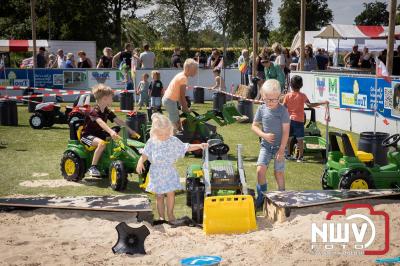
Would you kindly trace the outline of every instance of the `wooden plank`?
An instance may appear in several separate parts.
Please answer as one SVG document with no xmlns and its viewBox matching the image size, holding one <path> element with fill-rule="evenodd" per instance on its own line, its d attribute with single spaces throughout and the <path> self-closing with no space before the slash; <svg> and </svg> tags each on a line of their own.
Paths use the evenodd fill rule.
<svg viewBox="0 0 400 266">
<path fill-rule="evenodd" d="M 121 196 L 91 196 L 69 197 L 35 197 L 13 198 L 0 198 L 0 206 L 11 207 L 47 208 L 80 210 L 93 211 L 102 211 L 125 212 L 131 212 L 135 213 L 142 212 L 151 212 L 152 210 L 150 201 L 148 197 L 144 195 L 123 195 Z"/>
<path fill-rule="evenodd" d="M 314 206 L 344 202 L 365 199 L 378 198 L 394 196 L 400 196 L 400 190 L 396 189 L 389 189 L 385 190 L 319 190 L 297 191 L 276 191 L 268 192 L 264 193 L 265 197 L 270 200 L 276 205 L 280 207 L 297 208 L 309 207 Z"/>
</svg>

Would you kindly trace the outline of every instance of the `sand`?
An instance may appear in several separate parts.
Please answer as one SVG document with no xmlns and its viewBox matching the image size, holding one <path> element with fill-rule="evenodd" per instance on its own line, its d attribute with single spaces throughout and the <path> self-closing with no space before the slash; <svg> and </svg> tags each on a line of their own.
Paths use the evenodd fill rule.
<svg viewBox="0 0 400 266">
<path fill-rule="evenodd" d="M 297 212 L 284 223 L 270 223 L 262 217 L 257 217 L 258 230 L 247 234 L 239 235 L 222 235 L 206 236 L 201 229 L 188 227 L 171 228 L 168 224 L 153 227 L 146 223 L 151 232 L 145 243 L 146 255 L 114 255 L 111 249 L 118 237 L 114 227 L 120 222 L 125 221 L 129 226 L 136 227 L 141 225 L 135 218 L 128 214 L 40 209 L 32 211 L 16 211 L 0 213 L 0 265 L 178 265 L 181 258 L 198 255 L 217 255 L 223 258 L 221 265 L 372 265 L 378 256 L 318 256 L 311 253 L 310 248 L 310 234 L 311 222 L 322 222 L 328 212 L 339 207 L 315 207 Z M 374 200 L 376 210 L 385 210 L 390 216 L 390 228 L 391 232 L 390 251 L 382 257 L 395 257 L 400 255 L 400 202 L 391 200 Z M 383 238 L 382 229 L 378 232 L 377 238 Z"/>
</svg>

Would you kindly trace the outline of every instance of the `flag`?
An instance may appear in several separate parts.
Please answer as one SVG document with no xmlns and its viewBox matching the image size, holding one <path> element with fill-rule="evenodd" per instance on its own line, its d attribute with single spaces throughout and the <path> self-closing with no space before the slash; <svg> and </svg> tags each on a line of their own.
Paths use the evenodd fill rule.
<svg viewBox="0 0 400 266">
<path fill-rule="evenodd" d="M 392 81 L 385 65 L 382 61 L 377 58 L 376 59 L 376 75 L 377 77 L 381 77 L 385 79 L 386 81 L 390 83 Z"/>
<path fill-rule="evenodd" d="M 239 70 L 242 74 L 246 73 L 247 69 L 247 64 L 246 63 L 242 63 L 239 67 Z"/>
<path fill-rule="evenodd" d="M 387 126 L 390 124 L 388 120 L 385 118 L 383 121 L 383 123 Z"/>
</svg>

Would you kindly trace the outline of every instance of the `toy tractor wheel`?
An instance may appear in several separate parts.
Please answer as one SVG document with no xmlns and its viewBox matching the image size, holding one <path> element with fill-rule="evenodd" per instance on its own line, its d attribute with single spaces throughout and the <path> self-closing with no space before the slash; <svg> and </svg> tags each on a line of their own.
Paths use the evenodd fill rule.
<svg viewBox="0 0 400 266">
<path fill-rule="evenodd" d="M 75 113 L 75 114 L 70 115 L 72 116 L 68 116 L 68 120 L 67 122 L 68 124 L 72 122 L 76 121 L 80 119 L 84 119 L 86 117 L 83 114 L 79 113 Z"/>
<path fill-rule="evenodd" d="M 30 126 L 34 129 L 42 129 L 45 125 L 45 120 L 42 114 L 40 113 L 35 113 L 30 117 L 29 122 Z"/>
<path fill-rule="evenodd" d="M 327 178 L 328 174 L 328 170 L 326 169 L 324 169 L 324 171 L 321 177 L 321 181 L 322 189 L 325 190 L 331 190 L 332 188 L 332 187 L 328 185 L 328 181 Z"/>
<path fill-rule="evenodd" d="M 339 183 L 339 189 L 374 189 L 375 187 L 374 183 L 369 173 L 364 171 L 354 170 L 356 171 L 351 171 L 342 176 Z"/>
<path fill-rule="evenodd" d="M 62 157 L 60 165 L 61 169 L 61 172 L 64 178 L 69 181 L 77 182 L 83 179 L 85 172 L 85 165 L 84 161 L 80 158 L 73 152 L 69 151 L 65 153 L 64 153 L 63 157 Z"/>
<path fill-rule="evenodd" d="M 110 184 L 111 188 L 116 191 L 122 191 L 126 188 L 127 184 L 127 172 L 126 174 L 125 168 L 122 162 L 120 161 L 113 161 L 110 166 L 109 172 Z"/>
</svg>

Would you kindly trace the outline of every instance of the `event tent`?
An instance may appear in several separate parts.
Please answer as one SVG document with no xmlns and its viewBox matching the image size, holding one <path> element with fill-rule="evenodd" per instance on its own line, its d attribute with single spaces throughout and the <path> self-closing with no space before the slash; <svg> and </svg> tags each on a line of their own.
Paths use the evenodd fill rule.
<svg viewBox="0 0 400 266">
<path fill-rule="evenodd" d="M 0 40 L 0 52 L 24 52 L 33 51 L 33 41 L 31 40 Z M 37 51 L 39 47 L 43 47 L 48 48 L 49 44 L 47 40 L 37 40 L 36 43 Z"/>
</svg>

